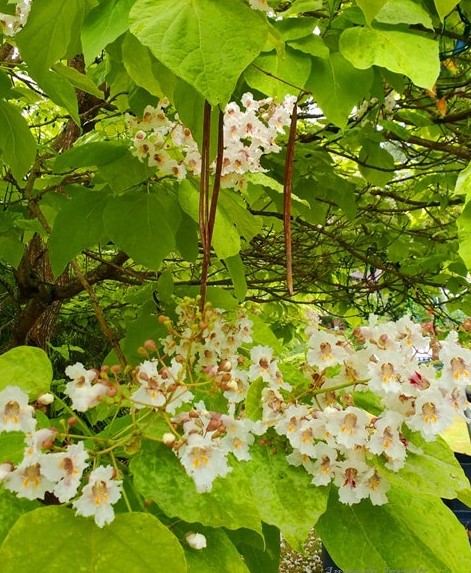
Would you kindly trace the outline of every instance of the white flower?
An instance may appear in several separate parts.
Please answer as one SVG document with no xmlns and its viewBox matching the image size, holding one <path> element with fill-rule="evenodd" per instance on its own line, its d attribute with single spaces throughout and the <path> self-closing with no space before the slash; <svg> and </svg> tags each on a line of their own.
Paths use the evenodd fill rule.
<svg viewBox="0 0 471 573">
<path fill-rule="evenodd" d="M 369 418 L 365 411 L 353 406 L 349 406 L 344 410 L 329 409 L 326 414 L 326 430 L 335 437 L 338 443 L 348 448 L 353 448 L 356 446 L 361 446 L 365 444 L 369 435 L 367 427 L 369 423 Z"/>
<path fill-rule="evenodd" d="M 339 498 L 341 502 L 350 505 L 357 503 L 369 496 L 369 491 L 365 486 L 365 477 L 369 475 L 371 468 L 361 459 L 354 456 L 353 457 L 337 463 L 335 468 L 334 481 L 339 488 Z"/>
<path fill-rule="evenodd" d="M 338 454 L 336 449 L 322 442 L 318 442 L 315 447 L 315 454 L 316 460 L 311 468 L 309 472 L 313 477 L 311 483 L 320 486 L 329 484 L 335 475 L 336 462 Z"/>
<path fill-rule="evenodd" d="M 390 485 L 384 477 L 379 474 L 376 468 L 371 468 L 370 472 L 364 476 L 363 482 L 363 486 L 366 490 L 373 505 L 382 505 L 388 502 L 386 492 L 390 489 Z"/>
<path fill-rule="evenodd" d="M 0 431 L 18 431 L 29 432 L 33 431 L 36 425 L 36 421 L 33 417 L 34 410 L 33 407 L 28 405 L 28 395 L 16 386 L 8 386 L 0 392 Z"/>
<path fill-rule="evenodd" d="M 99 402 L 100 397 L 105 395 L 107 392 L 107 388 L 104 384 L 84 385 L 77 384 L 74 382 L 68 382 L 64 392 L 72 401 L 71 407 L 78 412 L 84 412 L 91 408 L 95 407 Z"/>
<path fill-rule="evenodd" d="M 6 488 L 17 493 L 18 497 L 23 497 L 31 500 L 36 499 L 44 499 L 45 492 L 52 492 L 55 484 L 44 475 L 42 471 L 41 461 L 23 461 L 18 467 L 7 476 L 5 484 Z"/>
<path fill-rule="evenodd" d="M 370 438 L 367 447 L 371 452 L 377 455 L 385 454 L 388 458 L 388 462 L 386 466 L 395 471 L 399 470 L 404 465 L 407 453 L 405 443 L 401 440 L 400 429 L 404 418 L 400 413 L 392 411 L 387 411 L 374 421 L 373 426 L 375 431 Z"/>
<path fill-rule="evenodd" d="M 79 412 L 84 412 L 98 404 L 99 398 L 107 393 L 107 387 L 102 384 L 96 384 L 92 385 L 92 381 L 97 377 L 97 373 L 93 370 L 86 370 L 82 363 L 77 363 L 66 368 L 65 373 L 73 381 L 66 383 L 65 394 L 72 400 L 72 408 Z"/>
<path fill-rule="evenodd" d="M 74 497 L 79 487 L 83 472 L 87 466 L 86 460 L 89 454 L 84 450 L 83 441 L 77 444 L 68 446 L 65 452 L 48 454 L 43 456 L 41 462 L 42 473 L 50 480 L 56 483 L 53 492 L 62 504 L 68 501 Z"/>
<path fill-rule="evenodd" d="M 206 538 L 203 534 L 191 532 L 188 532 L 185 536 L 187 542 L 190 547 L 194 549 L 198 550 L 206 548 L 207 544 Z"/>
<path fill-rule="evenodd" d="M 96 370 L 86 370 L 82 363 L 78 362 L 73 365 L 69 365 L 65 370 L 66 375 L 77 384 L 90 384 L 97 376 Z"/>
<path fill-rule="evenodd" d="M 337 364 L 341 364 L 348 356 L 347 352 L 341 345 L 337 344 L 340 340 L 334 335 L 323 331 L 313 330 L 309 339 L 309 350 L 307 354 L 307 363 L 311 366 L 315 366 L 322 370 L 326 368 Z"/>
<path fill-rule="evenodd" d="M 282 388 L 287 390 L 291 390 L 291 385 L 283 380 L 281 373 L 278 368 L 276 359 L 273 358 L 273 348 L 262 346 L 256 346 L 251 349 L 251 365 L 248 372 L 248 376 L 249 380 L 253 381 L 260 377 L 263 381 L 268 383 L 272 388 Z"/>
<path fill-rule="evenodd" d="M 221 446 L 224 451 L 230 452 L 240 461 L 247 461 L 251 459 L 251 456 L 249 452 L 249 446 L 253 444 L 254 440 L 254 437 L 251 431 L 253 424 L 250 420 L 246 419 L 237 420 L 230 416 L 226 415 L 222 415 L 221 420 L 226 430 L 226 435 L 221 440 Z"/>
<path fill-rule="evenodd" d="M 226 452 L 213 441 L 209 438 L 196 434 L 190 434 L 187 438 L 187 444 L 180 448 L 178 454 L 181 462 L 189 476 L 193 478 L 196 488 L 199 493 L 211 491 L 213 482 L 218 476 L 224 477 L 233 469 L 227 465 Z"/>
<path fill-rule="evenodd" d="M 73 503 L 76 513 L 85 517 L 93 516 L 96 524 L 100 527 L 112 522 L 114 518 L 114 511 L 112 505 L 120 499 L 121 495 L 121 481 L 113 479 L 113 468 L 110 466 L 100 466 L 91 472 L 88 483 L 83 489 L 81 497 Z"/>
<path fill-rule="evenodd" d="M 471 350 L 462 348 L 459 344 L 457 332 L 451 331 L 444 341 L 441 341 L 440 359 L 443 363 L 443 369 L 441 381 L 450 381 L 451 384 L 457 384 L 464 388 L 471 383 Z"/>
<path fill-rule="evenodd" d="M 427 442 L 433 440 L 435 436 L 452 424 L 455 414 L 455 410 L 452 404 L 448 401 L 444 399 L 442 392 L 434 389 L 430 389 L 423 392 L 415 401 L 415 413 L 409 418 L 405 420 L 406 425 L 413 430 L 419 431 Z"/>
<path fill-rule="evenodd" d="M 402 382 L 414 374 L 413 368 L 414 364 L 407 362 L 403 352 L 395 350 L 386 350 L 376 352 L 376 362 L 370 362 L 367 367 L 371 377 L 368 383 L 369 388 L 378 395 L 383 396 L 387 394 L 398 394 L 402 392 Z"/>
</svg>

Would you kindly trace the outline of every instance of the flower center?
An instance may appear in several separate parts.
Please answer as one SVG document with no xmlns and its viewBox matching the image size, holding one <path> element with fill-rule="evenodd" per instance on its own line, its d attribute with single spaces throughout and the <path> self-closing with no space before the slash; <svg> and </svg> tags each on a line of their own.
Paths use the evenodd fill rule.
<svg viewBox="0 0 471 573">
<path fill-rule="evenodd" d="M 40 463 L 35 464 L 31 465 L 26 468 L 23 473 L 24 478 L 23 481 L 23 485 L 26 489 L 30 484 L 34 487 L 38 487 L 41 481 L 42 477 L 40 473 Z"/>
<path fill-rule="evenodd" d="M 422 407 L 422 410 L 424 422 L 428 424 L 432 423 L 436 423 L 438 421 L 438 417 L 437 410 L 435 404 L 428 402 L 429 403 L 425 403 Z"/>
<path fill-rule="evenodd" d="M 108 499 L 108 491 L 106 483 L 103 481 L 97 481 L 92 487 L 92 494 L 94 498 L 94 502 L 97 506 L 104 502 L 106 503 Z"/>
<path fill-rule="evenodd" d="M 3 417 L 4 421 L 9 421 L 18 424 L 20 417 L 20 406 L 18 402 L 12 400 L 8 402 L 5 406 L 4 411 L 4 415 Z"/>
</svg>

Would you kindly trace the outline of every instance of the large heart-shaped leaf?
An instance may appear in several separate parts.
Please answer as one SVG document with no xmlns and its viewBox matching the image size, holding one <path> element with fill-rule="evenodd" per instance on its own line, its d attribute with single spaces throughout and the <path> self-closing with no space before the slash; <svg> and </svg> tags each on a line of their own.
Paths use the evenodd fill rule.
<svg viewBox="0 0 471 573">
<path fill-rule="evenodd" d="M 227 103 L 230 99 L 239 77 L 246 67 L 258 56 L 264 45 L 268 34 L 268 27 L 264 16 L 237 0 L 225 0 L 219 3 L 212 0 L 137 0 L 130 13 L 130 30 L 164 65 L 199 91 L 213 106 Z"/>
</svg>

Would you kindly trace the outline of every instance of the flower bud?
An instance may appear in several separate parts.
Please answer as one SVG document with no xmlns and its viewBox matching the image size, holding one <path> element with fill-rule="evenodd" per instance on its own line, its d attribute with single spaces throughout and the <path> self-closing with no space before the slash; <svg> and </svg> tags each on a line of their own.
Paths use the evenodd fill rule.
<svg viewBox="0 0 471 573">
<path fill-rule="evenodd" d="M 191 548 L 198 550 L 206 548 L 207 544 L 206 537 L 201 534 L 192 532 L 188 532 L 185 537 L 188 544 Z"/>
<path fill-rule="evenodd" d="M 45 406 L 51 404 L 54 400 L 54 395 L 50 393 L 44 393 L 37 398 L 37 403 Z"/>
<path fill-rule="evenodd" d="M 144 346 L 147 350 L 151 351 L 155 351 L 157 348 L 156 344 L 154 340 L 149 339 L 144 342 Z"/>
<path fill-rule="evenodd" d="M 165 433 L 164 433 L 162 437 L 162 442 L 167 446 L 172 447 L 174 444 L 176 440 L 176 439 L 175 435 L 169 432 Z"/>
</svg>

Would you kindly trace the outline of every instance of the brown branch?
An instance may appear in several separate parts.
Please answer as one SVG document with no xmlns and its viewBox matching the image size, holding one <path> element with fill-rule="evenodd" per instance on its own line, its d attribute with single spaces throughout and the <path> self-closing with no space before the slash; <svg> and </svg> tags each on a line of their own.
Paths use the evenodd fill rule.
<svg viewBox="0 0 471 573">
<path fill-rule="evenodd" d="M 386 139 L 420 146 L 429 149 L 437 151 L 443 151 L 469 161 L 471 158 L 471 150 L 464 146 L 458 146 L 444 142 L 428 140 L 417 136 L 411 135 L 406 139 L 401 137 L 394 133 L 389 131 L 383 131 L 382 134 Z"/>
<path fill-rule="evenodd" d="M 294 295 L 293 282 L 292 259 L 291 213 L 291 202 L 292 184 L 293 166 L 295 146 L 296 136 L 298 98 L 295 103 L 292 111 L 288 142 L 287 146 L 284 173 L 283 206 L 284 238 L 285 242 L 286 264 L 286 279 L 288 294 Z"/>
<path fill-rule="evenodd" d="M 98 299 L 93 289 L 82 272 L 76 260 L 72 260 L 70 264 L 77 278 L 89 296 L 93 308 L 102 332 L 109 341 L 114 349 L 122 367 L 124 368 L 127 366 L 127 362 L 116 335 L 108 324 L 98 301 Z"/>
</svg>

